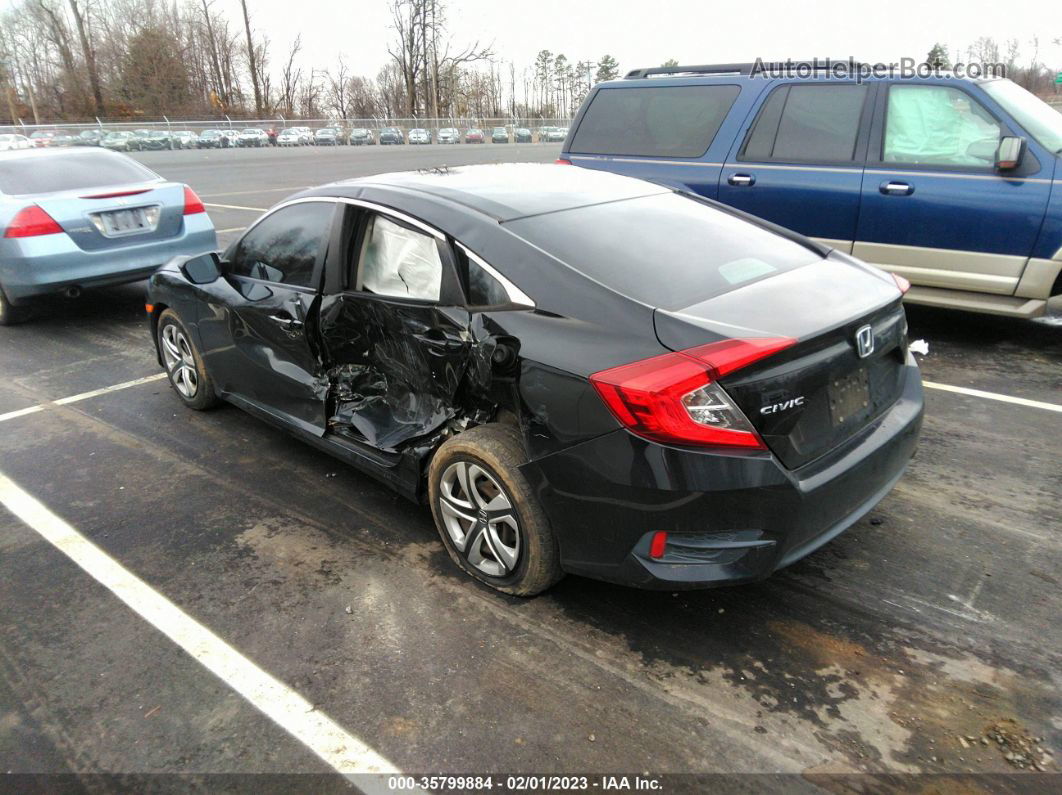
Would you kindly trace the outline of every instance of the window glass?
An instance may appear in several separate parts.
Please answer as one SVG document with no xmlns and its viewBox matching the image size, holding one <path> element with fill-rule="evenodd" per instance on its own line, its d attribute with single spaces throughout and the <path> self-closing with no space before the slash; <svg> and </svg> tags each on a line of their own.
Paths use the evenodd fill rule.
<svg viewBox="0 0 1062 795">
<path fill-rule="evenodd" d="M 506 290 L 500 282 L 475 262 L 470 261 L 468 266 L 469 280 L 469 303 L 473 306 L 497 306 L 510 303 L 510 299 Z"/>
<path fill-rule="evenodd" d="M 759 113 L 747 140 L 744 149 L 739 156 L 740 160 L 762 161 L 772 158 L 772 152 L 782 110 L 789 92 L 789 86 L 783 86 L 772 91 Z"/>
<path fill-rule="evenodd" d="M 962 90 L 944 86 L 895 85 L 890 87 L 883 150 L 883 161 L 919 164 L 988 167 L 993 165 L 1001 129 L 999 125 L 983 106 Z"/>
<path fill-rule="evenodd" d="M 506 228 L 535 245 L 546 250 L 577 271 L 621 293 L 650 306 L 668 309 L 687 307 L 749 283 L 817 261 L 822 257 L 804 246 L 725 211 L 673 192 L 554 212 L 507 222 Z"/>
<path fill-rule="evenodd" d="M 676 157 L 700 157 L 705 153 L 730 109 L 740 90 L 737 86 L 726 85 L 601 89 L 595 96 L 583 117 L 571 146 L 571 152 L 581 153 Z"/>
<path fill-rule="evenodd" d="M 379 215 L 374 215 L 370 219 L 363 241 L 357 284 L 358 290 L 381 295 L 435 301 L 439 300 L 442 278 L 442 265 L 435 239 L 430 236 L 410 229 Z"/>
<path fill-rule="evenodd" d="M 983 84 L 984 91 L 994 99 L 1024 127 L 1031 135 L 1052 152 L 1062 153 L 1062 114 L 1039 98 L 1007 79 L 1000 79 Z"/>
<path fill-rule="evenodd" d="M 860 117 L 866 94 L 866 85 L 795 85 L 790 86 L 780 113 L 777 131 L 770 154 L 770 159 L 806 162 L 848 162 L 854 159 L 856 141 L 858 134 Z"/>
<path fill-rule="evenodd" d="M 331 202 L 306 202 L 292 205 L 278 210 L 264 219 L 246 234 L 238 245 L 233 256 L 231 269 L 234 274 L 274 282 L 303 287 L 311 287 L 315 263 L 322 245 L 329 235 L 334 208 Z"/>
<path fill-rule="evenodd" d="M 159 176 L 132 159 L 108 152 L 92 151 L 66 152 L 52 156 L 41 156 L 6 159 L 0 162 L 0 192 L 11 195 L 28 194 L 127 185 L 160 180 Z"/>
</svg>

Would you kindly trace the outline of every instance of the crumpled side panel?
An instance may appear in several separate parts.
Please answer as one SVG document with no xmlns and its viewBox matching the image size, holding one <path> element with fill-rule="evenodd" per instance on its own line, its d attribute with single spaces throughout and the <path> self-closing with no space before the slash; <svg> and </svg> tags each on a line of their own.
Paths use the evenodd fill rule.
<svg viewBox="0 0 1062 795">
<path fill-rule="evenodd" d="M 328 359 L 333 365 L 327 373 L 332 386 L 330 428 L 386 451 L 395 451 L 408 441 L 431 434 L 457 415 L 453 399 L 466 369 L 470 342 L 468 332 L 442 309 L 339 295 L 326 300 L 321 312 L 322 337 Z"/>
</svg>

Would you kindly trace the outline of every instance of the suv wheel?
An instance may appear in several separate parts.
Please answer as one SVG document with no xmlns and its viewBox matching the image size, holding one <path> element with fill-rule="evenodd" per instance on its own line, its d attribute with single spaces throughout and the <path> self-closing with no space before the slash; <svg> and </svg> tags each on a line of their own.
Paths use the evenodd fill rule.
<svg viewBox="0 0 1062 795">
<path fill-rule="evenodd" d="M 562 578 L 557 544 L 547 519 L 518 467 L 527 460 L 518 430 L 508 425 L 495 424 L 476 427 L 449 440 L 438 449 L 429 468 L 429 497 L 437 528 L 448 552 L 457 565 L 480 581 L 499 591 L 519 596 L 533 596 L 547 589 Z"/>
<path fill-rule="evenodd" d="M 213 383 L 203 363 L 202 358 L 192 342 L 190 335 L 181 322 L 177 314 L 171 309 L 166 309 L 160 316 L 158 326 L 158 342 L 169 381 L 177 395 L 186 406 L 195 410 L 206 410 L 218 404 Z"/>
</svg>

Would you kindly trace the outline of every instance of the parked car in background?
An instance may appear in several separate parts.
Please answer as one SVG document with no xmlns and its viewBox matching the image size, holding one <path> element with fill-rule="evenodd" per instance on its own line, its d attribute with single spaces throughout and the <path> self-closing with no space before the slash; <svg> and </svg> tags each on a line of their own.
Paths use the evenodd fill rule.
<svg viewBox="0 0 1062 795">
<path fill-rule="evenodd" d="M 515 129 L 514 133 L 515 143 L 532 143 L 533 139 L 530 129 L 523 127 Z"/>
<path fill-rule="evenodd" d="M 0 151 L 9 151 L 30 149 L 33 148 L 33 144 L 28 137 L 20 134 L 0 134 Z"/>
<path fill-rule="evenodd" d="M 36 148 L 43 148 L 51 146 L 55 137 L 63 132 L 62 131 L 52 130 L 36 130 L 28 136 Z"/>
<path fill-rule="evenodd" d="M 417 144 L 424 145 L 432 143 L 430 131 L 422 128 L 416 128 L 409 131 L 408 143 L 411 145 Z"/>
<path fill-rule="evenodd" d="M 207 409 L 222 397 L 386 483 L 417 503 L 430 505 L 442 543 L 458 568 L 494 589 L 525 597 L 541 592 L 569 572 L 635 586 L 673 590 L 757 581 L 815 551 L 868 513 L 897 483 L 915 450 L 923 415 L 922 379 L 908 345 L 900 288 L 891 275 L 787 231 L 690 194 L 617 175 L 543 164 L 506 164 L 374 176 L 307 190 L 259 218 L 223 254 L 173 260 L 151 277 L 148 294 L 155 348 L 177 398 L 189 409 Z"/>
<path fill-rule="evenodd" d="M 203 149 L 222 148 L 224 139 L 223 131 L 216 129 L 208 129 L 202 131 L 199 135 L 196 142 L 196 148 Z"/>
<path fill-rule="evenodd" d="M 313 140 L 313 132 L 310 127 L 300 126 L 301 127 L 290 128 L 297 131 L 299 135 L 300 143 L 303 145 L 310 145 Z"/>
<path fill-rule="evenodd" d="M 70 131 L 61 130 L 56 132 L 52 139 L 51 145 L 58 147 L 67 147 L 75 145 L 78 139 L 78 135 Z"/>
<path fill-rule="evenodd" d="M 459 130 L 455 128 L 450 127 L 440 129 L 437 136 L 437 143 L 442 144 L 455 144 L 459 143 L 461 138 Z"/>
<path fill-rule="evenodd" d="M 188 130 L 180 130 L 172 133 L 173 148 L 178 149 L 185 149 L 196 148 L 198 137 L 194 131 Z"/>
<path fill-rule="evenodd" d="M 492 129 L 491 139 L 492 143 L 510 143 L 509 133 L 505 127 L 496 127 Z"/>
<path fill-rule="evenodd" d="M 540 144 L 546 142 L 548 133 L 552 128 L 548 126 L 539 126 L 536 131 L 537 139 Z"/>
<path fill-rule="evenodd" d="M 243 148 L 256 147 L 256 148 L 268 145 L 268 137 L 264 130 L 257 128 L 248 128 L 240 132 L 236 139 L 236 145 Z"/>
<path fill-rule="evenodd" d="M 277 137 L 277 145 L 281 147 L 296 147 L 302 145 L 302 137 L 299 131 L 293 127 L 280 131 Z"/>
<path fill-rule="evenodd" d="M 350 131 L 349 143 L 353 145 L 372 145 L 376 143 L 371 132 L 368 128 L 355 128 Z"/>
<path fill-rule="evenodd" d="M 464 135 L 464 141 L 466 144 L 471 143 L 477 143 L 481 144 L 485 142 L 485 137 L 482 130 L 475 128 L 469 128 Z"/>
<path fill-rule="evenodd" d="M 100 146 L 105 149 L 122 152 L 139 151 L 143 148 L 142 143 L 140 138 L 130 131 L 117 131 L 107 134 L 101 142 Z"/>
<path fill-rule="evenodd" d="M 550 127 L 546 134 L 546 143 L 560 143 L 564 142 L 568 134 L 568 128 L 556 127 Z"/>
<path fill-rule="evenodd" d="M 1048 299 L 1062 293 L 1062 114 L 1006 78 L 959 78 L 950 74 L 922 77 L 879 74 L 864 81 L 810 69 L 805 76 L 766 79 L 748 63 L 634 70 L 626 79 L 599 84 L 587 96 L 561 153 L 572 163 L 676 185 L 795 230 L 910 280 L 907 302 L 1028 318 L 1046 313 Z"/>
<path fill-rule="evenodd" d="M 63 150 L 0 153 L 0 275 L 0 325 L 25 320 L 27 302 L 40 295 L 61 292 L 74 297 L 85 288 L 122 283 L 146 278 L 159 265 L 180 254 L 195 254 L 214 249 L 217 244 L 214 227 L 197 195 L 185 184 L 170 182 L 129 157 L 100 148 L 74 148 Z"/>
<path fill-rule="evenodd" d="M 380 130 L 378 138 L 381 145 L 393 145 L 405 143 L 405 137 L 400 129 L 393 127 L 388 127 Z"/>
<path fill-rule="evenodd" d="M 77 138 L 74 140 L 73 145 L 78 146 L 100 146 L 103 140 L 110 132 L 102 129 L 95 128 L 93 129 L 84 130 L 78 134 Z"/>
<path fill-rule="evenodd" d="M 174 148 L 173 141 L 169 132 L 162 130 L 154 130 L 149 132 L 141 140 L 143 150 L 168 150 Z"/>
<path fill-rule="evenodd" d="M 322 128 L 315 131 L 313 143 L 319 146 L 334 146 L 338 143 L 336 135 L 336 131 L 332 128 Z"/>
</svg>

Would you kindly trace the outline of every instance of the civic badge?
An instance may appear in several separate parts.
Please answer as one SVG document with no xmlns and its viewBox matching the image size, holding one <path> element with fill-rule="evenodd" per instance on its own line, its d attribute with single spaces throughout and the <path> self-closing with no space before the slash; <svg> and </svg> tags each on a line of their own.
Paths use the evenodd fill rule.
<svg viewBox="0 0 1062 795">
<path fill-rule="evenodd" d="M 857 353 L 860 358 L 866 358 L 874 352 L 875 342 L 873 329 L 871 325 L 865 325 L 857 330 L 855 334 L 855 341 Z"/>
</svg>

